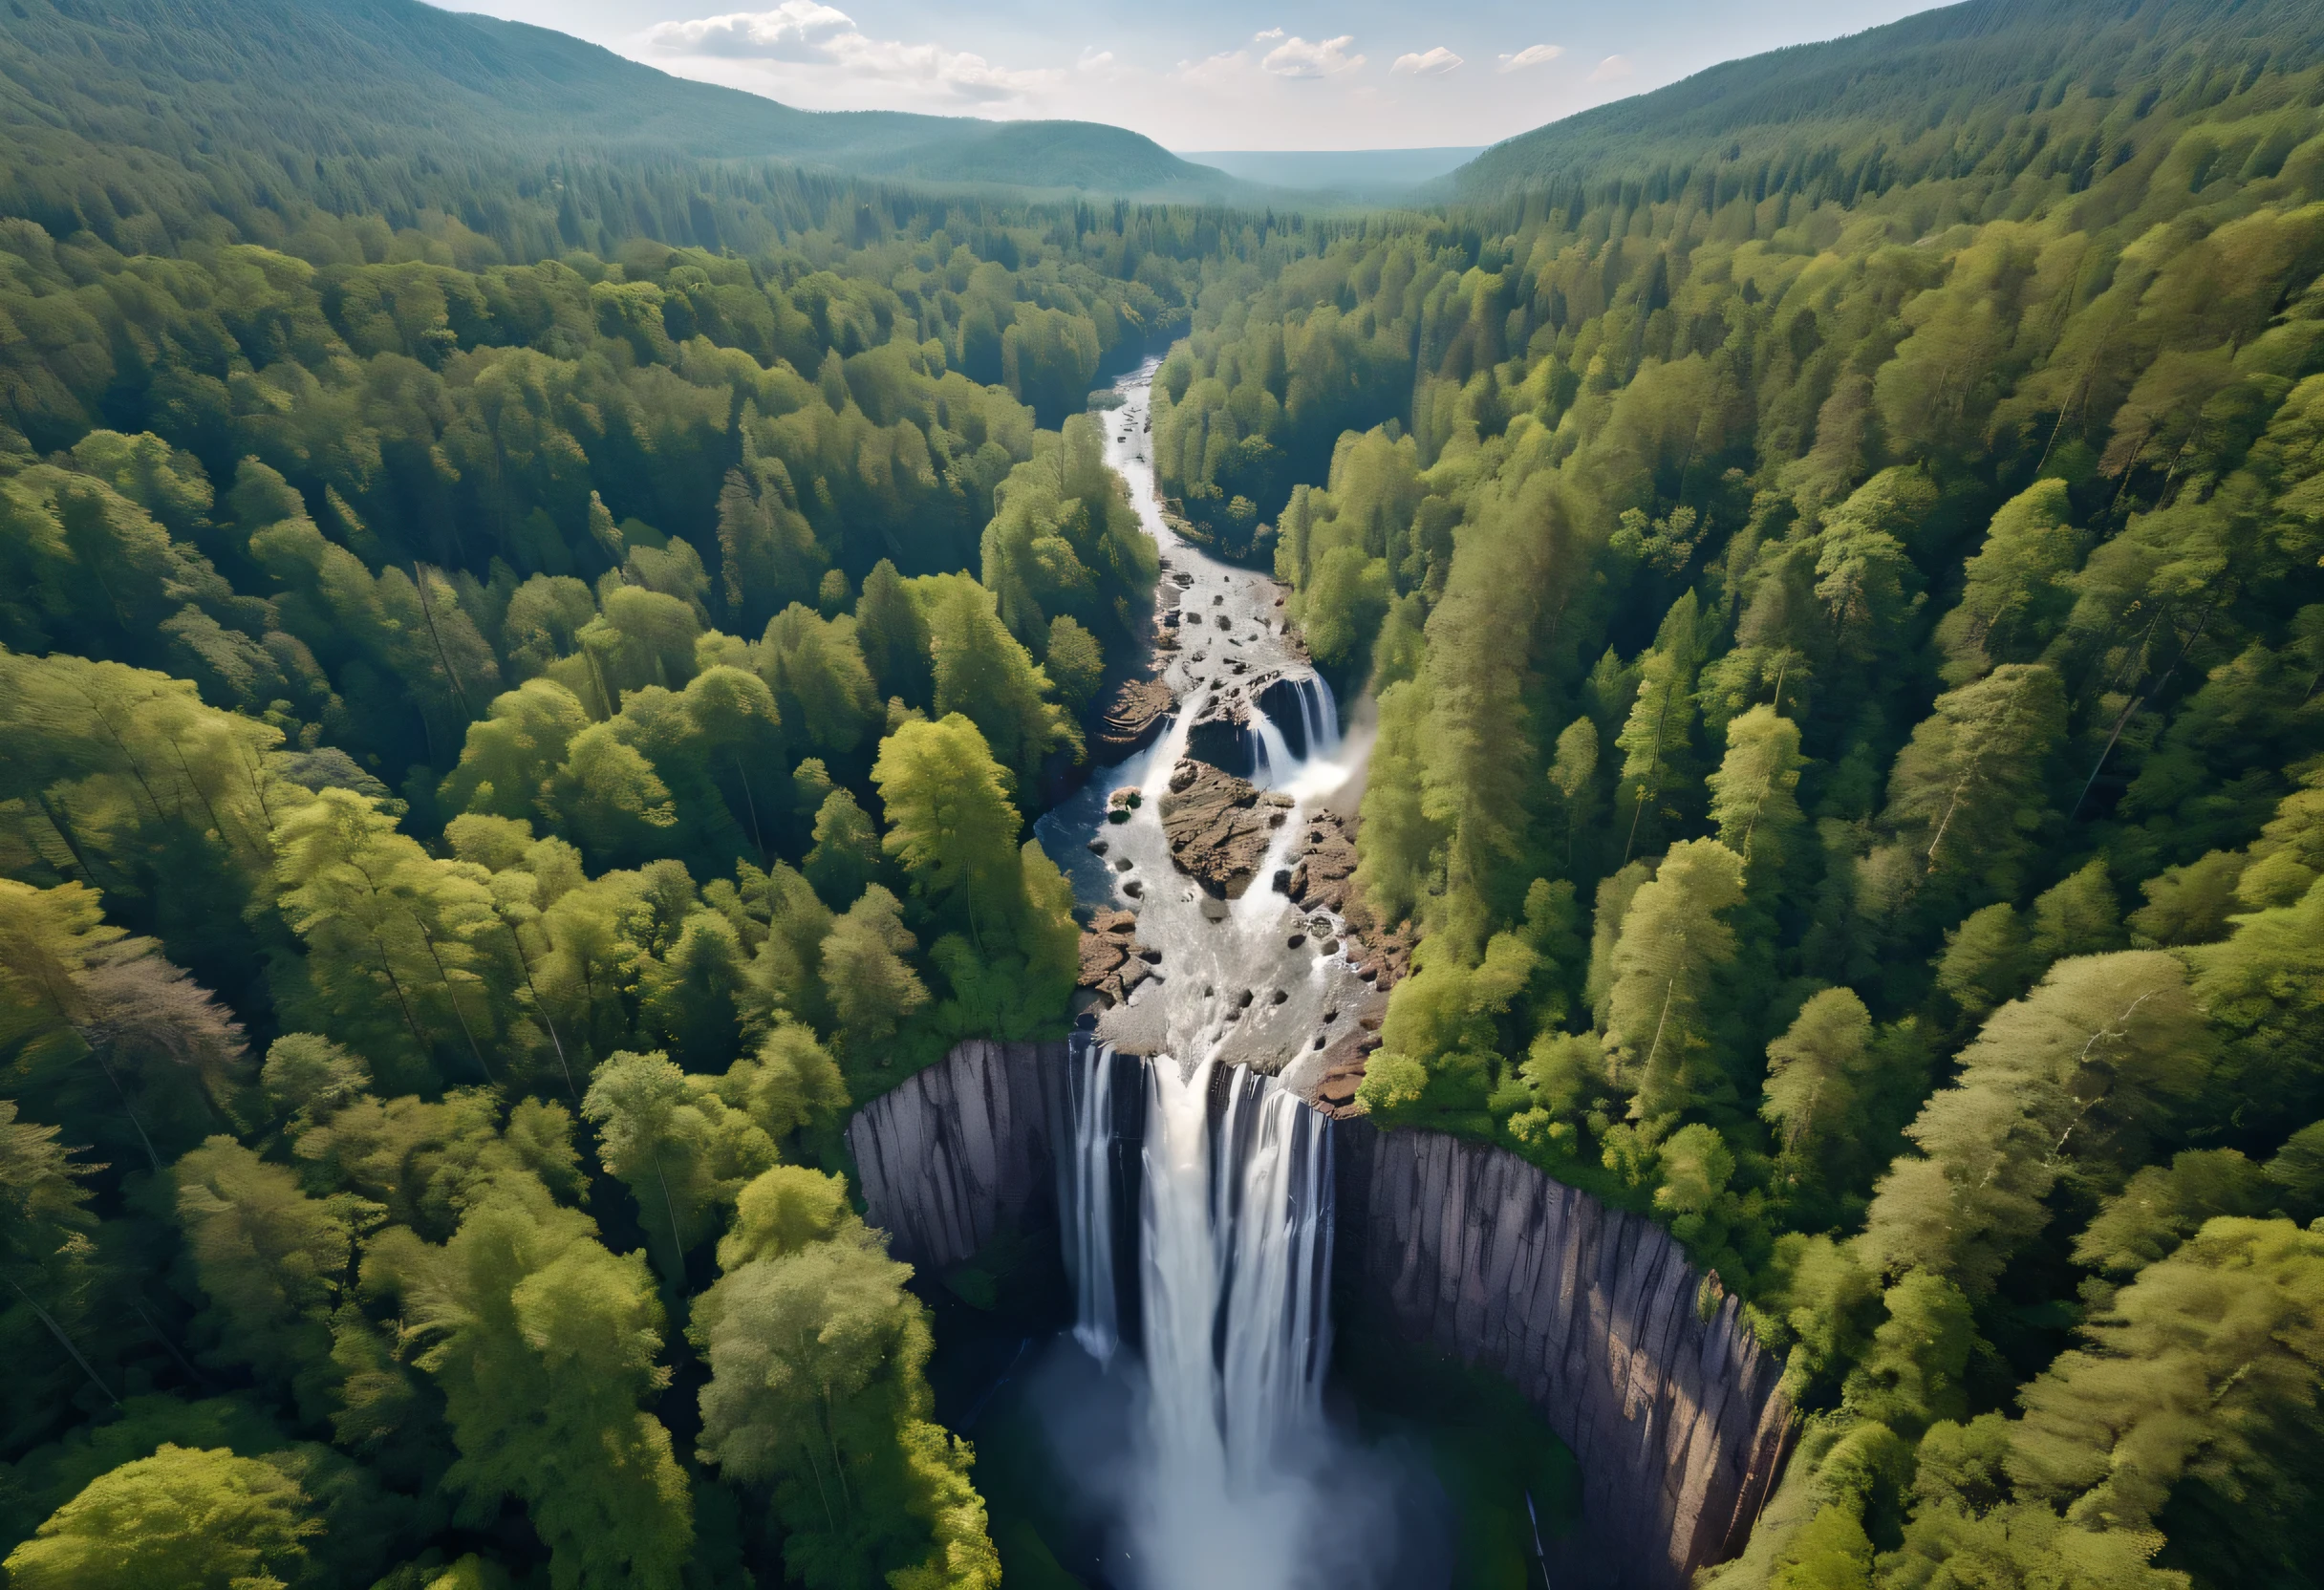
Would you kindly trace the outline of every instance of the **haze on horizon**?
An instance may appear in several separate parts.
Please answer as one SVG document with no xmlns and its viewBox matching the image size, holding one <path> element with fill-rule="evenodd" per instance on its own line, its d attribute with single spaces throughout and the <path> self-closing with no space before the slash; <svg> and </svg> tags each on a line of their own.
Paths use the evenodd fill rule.
<svg viewBox="0 0 2324 1590">
<path fill-rule="evenodd" d="M 1485 0 L 1439 11 L 1372 0 L 1294 0 L 1263 9 L 1202 0 L 1169 10 L 1044 0 L 997 0 L 968 8 L 912 0 L 453 0 L 452 7 L 567 32 L 677 75 L 717 82 L 811 110 L 891 110 L 1004 118 L 1057 118 L 1107 121 L 1140 132 L 1174 150 L 1364 150 L 1488 144 L 1590 107 L 1675 81 L 1724 60 L 1861 31 L 1927 8 L 1911 0 L 1809 0 L 1734 7 L 1699 0 L 1645 0 L 1621 8 L 1545 8 Z"/>
</svg>

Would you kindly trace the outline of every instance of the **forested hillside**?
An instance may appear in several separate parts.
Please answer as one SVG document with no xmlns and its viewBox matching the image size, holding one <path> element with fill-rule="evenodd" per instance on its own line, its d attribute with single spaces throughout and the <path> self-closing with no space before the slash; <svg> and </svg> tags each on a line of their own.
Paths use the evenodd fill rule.
<svg viewBox="0 0 2324 1590">
<path fill-rule="evenodd" d="M 63 48 L 127 12 L 25 0 L 10 11 L 0 162 L 0 1543 L 10 1585 L 973 1587 L 1001 1578 L 966 1447 L 932 1421 L 928 1314 L 850 1202 L 838 1122 L 960 1036 L 1056 1035 L 1077 970 L 1069 890 L 1026 826 L 1086 761 L 1092 703 L 1142 649 L 1156 564 L 1084 407 L 1104 375 L 1166 345 L 1152 433 L 1161 488 L 1212 543 L 1274 566 L 1311 653 L 1378 734 L 1357 837 L 1368 906 L 1420 936 L 1360 1094 L 1377 1121 L 1467 1133 L 1668 1226 L 1782 1354 L 1802 1421 L 1787 1481 L 1717 1588 L 2309 1586 L 2324 1458 L 2324 78 L 2315 20 L 2288 6 L 2046 4 L 1903 23 L 1904 74 L 1867 76 L 1861 40 L 1721 69 L 1667 141 L 1607 111 L 1490 204 L 1333 223 L 1160 207 L 1002 204 L 638 149 L 459 156 L 397 119 L 397 97 L 167 97 L 139 73 L 198 76 L 240 9 L 155 8 L 172 60 Z"/>
<path fill-rule="evenodd" d="M 2324 85 L 2310 20 L 2283 73 L 2256 59 L 2231 79 L 2196 59 L 2093 177 L 2034 164 L 2001 182 L 1974 169 L 1836 194 L 1811 171 L 1752 190 L 1681 180 L 1571 211 L 1546 198 L 1357 236 L 1205 299 L 1193 334 L 1163 365 L 1154 433 L 1163 486 L 1223 543 L 1272 557 L 1317 659 L 1378 701 L 1358 873 L 1378 911 L 1426 930 L 1362 1089 L 1376 1119 L 1484 1135 L 1573 1183 L 1661 1216 L 1753 1307 L 1810 1413 L 1787 1489 L 1722 1584 L 1854 1585 L 1881 1583 L 2312 1584 L 2324 1240 L 2300 1226 L 2324 1213 Z"/>
<path fill-rule="evenodd" d="M 1120 128 L 1079 122 L 1003 122 L 897 113 L 807 113 L 737 90 L 678 78 L 560 33 L 402 0 L 19 0 L 0 11 L 0 213 L 36 220 L 58 238 L 84 229 L 129 252 L 167 247 L 192 237 L 278 246 L 319 224 L 370 217 L 478 241 L 513 264 L 644 236 L 678 245 L 760 249 L 808 225 L 801 207 L 848 184 L 802 180 L 798 168 L 950 183 L 1200 199 L 1230 194 L 1237 184 Z"/>
<path fill-rule="evenodd" d="M 2232 97 L 2242 117 L 2283 111 L 2234 171 L 2208 171 L 2215 180 L 2262 176 L 2297 142 L 2302 76 L 2324 52 L 2310 8 L 2293 0 L 1968 0 L 1847 37 L 1722 64 L 1666 88 L 1582 113 L 1501 142 L 1454 173 L 1444 186 L 1469 203 L 1492 203 L 1529 193 L 1571 210 L 1601 200 L 1660 202 L 1694 185 L 1705 207 L 1782 190 L 1847 204 L 1903 186 L 1937 182 L 1992 196 L 1998 213 L 2062 180 L 2074 193 L 2205 120 Z"/>
</svg>

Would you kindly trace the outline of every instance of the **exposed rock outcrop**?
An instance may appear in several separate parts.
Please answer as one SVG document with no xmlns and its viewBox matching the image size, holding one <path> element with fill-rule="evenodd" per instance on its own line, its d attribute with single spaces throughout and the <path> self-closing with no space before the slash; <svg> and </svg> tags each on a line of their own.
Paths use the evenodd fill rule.
<svg viewBox="0 0 2324 1590">
<path fill-rule="evenodd" d="M 1103 997 L 1103 1004 L 1118 1003 L 1152 973 L 1161 954 L 1140 943 L 1135 936 L 1137 918 L 1131 912 L 1100 910 L 1081 935 L 1078 987 Z"/>
<path fill-rule="evenodd" d="M 1186 756 L 1241 780 L 1256 772 L 1258 743 L 1251 702 L 1241 688 L 1224 689 L 1208 699 L 1188 728 Z"/>
<path fill-rule="evenodd" d="M 1415 935 L 1407 929 L 1392 929 L 1380 919 L 1352 882 L 1358 856 L 1345 821 L 1337 812 L 1320 808 L 1303 819 L 1303 829 L 1293 856 L 1285 890 L 1296 905 L 1333 912 L 1345 921 L 1354 941 L 1349 953 L 1364 977 L 1384 992 L 1407 976 Z"/>
<path fill-rule="evenodd" d="M 1293 804 L 1287 795 L 1259 789 L 1208 763 L 1188 759 L 1175 763 L 1158 810 L 1174 863 L 1215 898 L 1235 899 L 1245 893 L 1275 834 L 1287 819 Z"/>
<path fill-rule="evenodd" d="M 1157 678 L 1134 677 L 1124 679 L 1102 702 L 1090 749 L 1093 763 L 1108 766 L 1153 741 L 1175 704 L 1175 698 L 1168 684 Z"/>
<path fill-rule="evenodd" d="M 1055 1204 L 1052 1113 L 1064 1096 L 1067 1044 L 970 1041 L 858 1110 L 847 1128 L 870 1223 L 890 1233 L 894 1255 L 917 1266 L 941 1269 L 967 1261 L 1005 1224 L 1054 1225 Z"/>
<path fill-rule="evenodd" d="M 1353 1021 L 1344 1021 L 1322 1054 L 1322 1073 L 1314 1087 L 1312 1098 L 1315 1107 L 1337 1119 L 1356 1114 L 1355 1097 L 1366 1073 L 1366 1061 L 1380 1045 L 1377 1015 L 1368 1009 L 1364 1019 L 1371 1021 L 1369 1028 Z M 1374 995 L 1369 1002 L 1376 1010 L 1385 1011 L 1386 999 Z"/>
<path fill-rule="evenodd" d="M 1738 1301 L 1697 1274 L 1675 1240 L 1645 1218 L 1610 1209 L 1499 1150 L 1427 1131 L 1380 1131 L 1362 1119 L 1335 1125 L 1339 1281 L 1386 1313 L 1398 1331 L 1501 1374 L 1515 1384 L 1575 1451 L 1582 1473 L 1585 1521 L 1605 1554 L 1607 1575 L 1640 1590 L 1682 1590 L 1695 1569 L 1739 1552 L 1778 1473 L 1790 1441 L 1791 1410 L 1777 1385 L 1782 1365 L 1760 1348 L 1740 1319 Z"/>
</svg>

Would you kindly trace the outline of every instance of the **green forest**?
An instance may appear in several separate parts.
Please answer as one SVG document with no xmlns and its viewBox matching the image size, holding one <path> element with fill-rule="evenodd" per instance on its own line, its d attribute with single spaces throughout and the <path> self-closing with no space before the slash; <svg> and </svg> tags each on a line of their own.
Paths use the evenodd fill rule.
<svg viewBox="0 0 2324 1590">
<path fill-rule="evenodd" d="M 2324 1434 L 2324 28 L 2297 5 L 1985 1 L 1716 72 L 1500 146 L 1431 211 L 1299 214 L 909 186 L 658 144 L 456 160 L 368 101 L 344 154 L 293 162 L 332 100 L 241 95 L 210 131 L 100 114 L 74 44 L 96 8 L 22 0 L 0 24 L 0 1553 L 11 1588 L 967 1590 L 1002 1581 L 969 1445 L 933 1420 L 930 1313 L 860 1213 L 844 1120 L 962 1038 L 1061 1036 L 1079 964 L 1070 888 L 1029 827 L 1087 772 L 1098 702 L 1147 645 L 1157 556 L 1103 454 L 1090 391 L 1154 355 L 1157 486 L 1207 544 L 1276 574 L 1313 658 L 1377 737 L 1356 840 L 1366 905 L 1419 939 L 1358 1095 L 1374 1122 L 1480 1138 L 1670 1231 L 1786 1365 L 1797 1448 L 1745 1552 L 1704 1590 L 2198 1590 L 2317 1584 Z M 228 5 L 175 17 L 231 58 Z"/>
</svg>

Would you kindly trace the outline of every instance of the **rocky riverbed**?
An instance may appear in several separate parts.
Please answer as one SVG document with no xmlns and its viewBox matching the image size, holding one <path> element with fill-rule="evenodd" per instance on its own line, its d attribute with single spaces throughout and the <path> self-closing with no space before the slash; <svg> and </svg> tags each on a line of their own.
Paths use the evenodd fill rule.
<svg viewBox="0 0 2324 1590">
<path fill-rule="evenodd" d="M 1273 1073 L 1320 1107 L 1345 1111 L 1377 1036 L 1387 990 L 1404 972 L 1409 948 L 1371 918 L 1353 887 L 1352 808 L 1341 793 L 1355 786 L 1369 747 L 1366 737 L 1344 739 L 1337 710 L 1284 618 L 1285 589 L 1263 573 L 1221 563 L 1178 536 L 1154 499 L 1148 429 L 1150 368 L 1121 384 L 1126 401 L 1108 416 L 1106 446 L 1162 557 L 1151 663 L 1108 697 L 1091 750 L 1101 768 L 1085 788 L 1044 817 L 1036 831 L 1073 882 L 1085 929 L 1078 1009 L 1098 1033 L 1128 1052 L 1171 1056 L 1186 1066 L 1210 1057 Z"/>
<path fill-rule="evenodd" d="M 1294 809 L 1294 801 L 1280 792 L 1261 789 L 1205 762 L 1188 758 L 1174 763 L 1158 812 L 1173 864 L 1216 899 L 1241 899 Z"/>
</svg>

